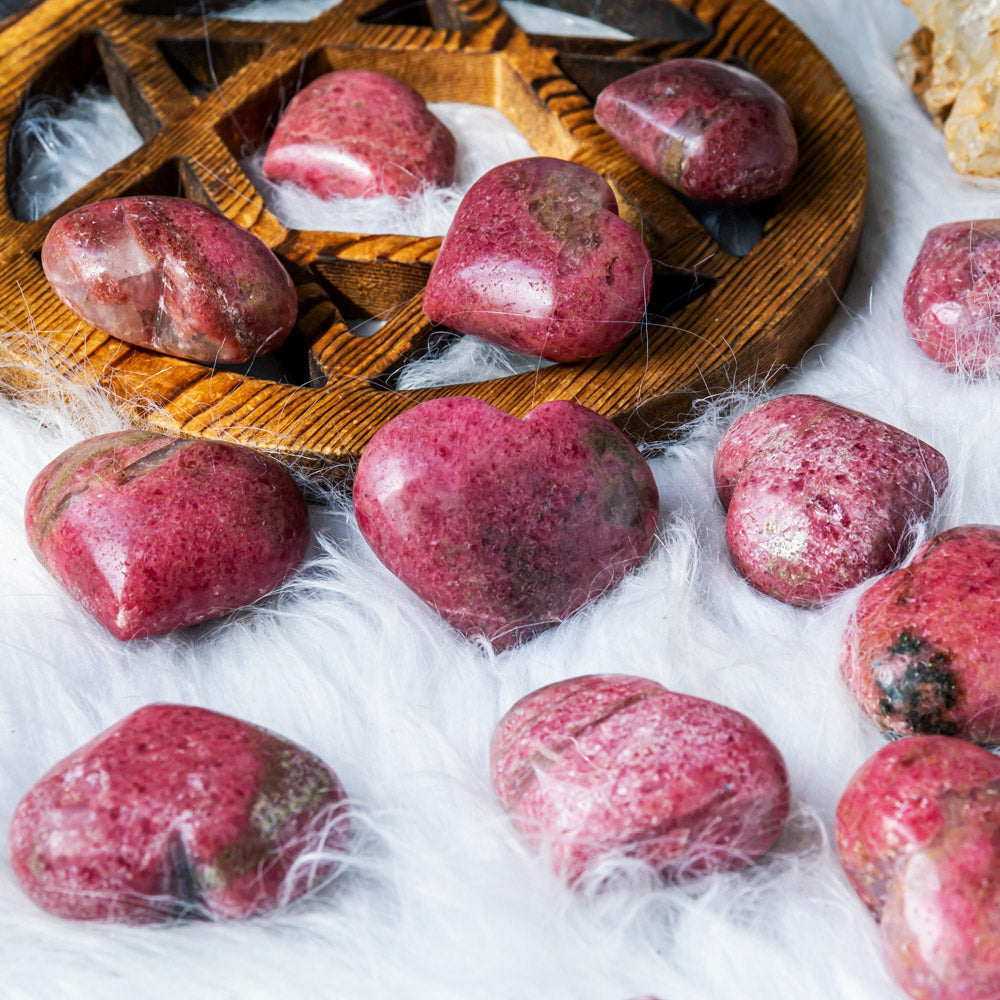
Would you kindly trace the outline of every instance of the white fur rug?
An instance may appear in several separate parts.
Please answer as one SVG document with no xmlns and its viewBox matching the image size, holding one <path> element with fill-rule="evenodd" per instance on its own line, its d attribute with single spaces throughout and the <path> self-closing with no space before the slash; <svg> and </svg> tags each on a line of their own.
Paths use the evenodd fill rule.
<svg viewBox="0 0 1000 1000">
<path fill-rule="evenodd" d="M 68 923 L 39 910 L 19 891 L 4 855 L 0 859 L 0 996 L 8 1000 L 326 997 L 353 1000 L 620 1000 L 650 993 L 664 1000 L 887 1000 L 900 996 L 881 960 L 875 926 L 845 884 L 830 844 L 834 804 L 852 772 L 882 741 L 841 690 L 836 661 L 839 634 L 857 594 L 848 594 L 823 611 L 794 610 L 751 591 L 730 567 L 711 481 L 711 452 L 725 425 L 726 401 L 716 401 L 675 445 L 647 447 L 663 495 L 658 548 L 643 569 L 572 621 L 499 658 L 461 639 L 383 570 L 361 541 L 344 495 L 314 508 L 315 542 L 307 568 L 283 595 L 217 624 L 160 639 L 123 644 L 111 639 L 64 595 L 31 555 L 20 522 L 25 489 L 43 464 L 80 437 L 118 425 L 100 402 L 82 398 L 58 413 L 0 400 L 0 431 L 6 451 L 0 499 L 0 814 L 4 828 L 20 795 L 55 761 L 137 706 L 159 699 L 195 703 L 264 724 L 314 750 L 337 770 L 355 802 L 355 839 L 346 872 L 327 892 L 262 920 L 149 929 Z M 776 849 L 757 868 L 676 888 L 642 883 L 602 894 L 571 893 L 523 848 L 493 796 L 487 772 L 488 739 L 502 712 L 527 691 L 559 678 L 604 671 L 640 672 L 674 689 L 721 701 L 750 715 L 782 749 L 792 774 L 793 816 Z M 820 342 L 780 389 L 815 392 L 888 420 L 928 440 L 948 456 L 952 482 L 933 529 L 969 522 L 1000 523 L 1000 386 L 963 383 L 934 366 L 910 342 L 900 314 L 902 286 L 925 230 L 943 221 L 998 215 L 997 191 L 964 183 L 952 175 L 940 137 L 898 79 L 891 60 L 916 24 L 897 0 L 778 0 L 781 8 L 818 42 L 846 80 L 858 104 L 870 146 L 871 194 L 860 257 L 841 309 Z"/>
</svg>

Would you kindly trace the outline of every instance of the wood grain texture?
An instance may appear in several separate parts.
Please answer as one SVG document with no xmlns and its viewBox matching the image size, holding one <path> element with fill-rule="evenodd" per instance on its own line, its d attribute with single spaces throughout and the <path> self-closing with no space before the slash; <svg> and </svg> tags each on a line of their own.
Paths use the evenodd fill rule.
<svg viewBox="0 0 1000 1000">
<path fill-rule="evenodd" d="M 662 0 L 607 0 L 609 16 L 643 23 L 643 3 L 659 15 L 647 22 L 677 26 L 675 38 L 622 41 L 528 36 L 491 0 L 427 0 L 427 5 L 380 0 L 347 0 L 307 24 L 266 24 L 177 16 L 168 0 L 44 0 L 0 27 L 0 163 L 8 196 L 0 202 L 0 380 L 9 391 L 65 386 L 66 379 L 107 392 L 133 422 L 176 434 L 232 441 L 256 447 L 302 467 L 348 473 L 368 439 L 389 418 L 429 397 L 472 394 L 519 416 L 545 400 L 573 399 L 602 413 L 636 436 L 665 437 L 703 394 L 752 379 L 774 380 L 800 358 L 828 320 L 857 252 L 867 181 L 863 134 L 846 87 L 809 39 L 763 0 L 680 0 L 681 16 L 664 16 Z M 393 372 L 423 349 L 435 328 L 421 311 L 421 292 L 440 239 L 289 230 L 269 211 L 239 161 L 267 142 L 282 107 L 296 90 L 326 71 L 350 67 L 374 68 L 405 81 L 431 101 L 466 101 L 499 108 L 541 153 L 573 160 L 598 170 L 614 186 L 624 217 L 641 229 L 656 262 L 653 299 L 643 327 L 615 351 L 594 360 L 479 383 L 409 391 L 394 389 Z M 51 223 L 68 209 L 96 200 L 136 193 L 181 194 L 213 206 L 266 241 L 290 269 L 299 290 L 300 319 L 288 349 L 292 382 L 219 370 L 130 347 L 82 323 L 57 300 L 43 276 L 37 256 Z M 744 257 L 726 252 L 687 204 L 635 164 L 593 120 L 593 98 L 602 86 L 636 69 L 678 54 L 736 60 L 774 86 L 792 108 L 800 146 L 799 172 L 763 222 L 761 237 Z M 106 81 L 144 138 L 143 146 L 38 220 L 16 219 L 9 199 L 20 165 L 9 158 L 11 132 L 27 93 L 71 92 L 97 76 Z M 377 335 L 359 338 L 344 321 L 375 314 L 389 319 Z"/>
</svg>

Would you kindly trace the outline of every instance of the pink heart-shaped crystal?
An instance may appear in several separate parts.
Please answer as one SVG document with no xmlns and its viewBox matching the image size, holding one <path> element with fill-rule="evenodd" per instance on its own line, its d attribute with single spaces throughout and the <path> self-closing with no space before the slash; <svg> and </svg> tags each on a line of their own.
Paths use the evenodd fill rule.
<svg viewBox="0 0 1000 1000">
<path fill-rule="evenodd" d="M 901 556 L 913 524 L 931 515 L 936 496 L 948 485 L 948 466 L 943 454 L 913 435 L 870 416 L 816 396 L 799 394 L 774 398 L 739 416 L 720 440 L 713 459 L 717 493 L 727 510 L 726 541 L 735 566 L 754 587 L 780 600 L 800 606 L 816 606 L 886 570 Z"/>
<path fill-rule="evenodd" d="M 15 809 L 9 836 L 11 864 L 25 891 L 42 907 L 65 918 L 140 923 L 159 922 L 194 913 L 217 917 L 248 917 L 300 896 L 337 865 L 333 855 L 322 852 L 344 850 L 348 835 L 345 792 L 336 775 L 317 757 L 286 739 L 242 720 L 192 706 L 156 704 L 139 709 L 57 764 L 29 790 Z M 311 853 L 309 864 L 296 868 L 296 859 Z"/>
<path fill-rule="evenodd" d="M 938 834 L 927 846 L 908 855 L 888 889 L 880 927 L 880 935 L 889 972 L 912 1000 L 995 1000 L 1000 994 L 1000 782 L 990 782 L 968 791 L 942 796 L 943 826 Z"/>
<path fill-rule="evenodd" d="M 646 67 L 612 83 L 599 94 L 594 110 L 595 118 L 643 168 L 692 199 L 727 204 L 745 204 L 773 197 L 789 185 L 798 163 L 797 139 L 788 105 L 770 86 L 750 72 L 722 62 L 703 58 L 677 58 Z"/>
<path fill-rule="evenodd" d="M 896 740 L 869 757 L 851 778 L 837 805 L 835 834 L 837 850 L 845 874 L 861 901 L 880 918 L 888 891 L 909 856 L 926 848 L 947 824 L 947 800 L 969 795 L 979 788 L 1000 781 L 1000 760 L 987 750 L 965 740 L 942 735 L 923 735 Z"/>
<path fill-rule="evenodd" d="M 633 445 L 608 420 L 570 401 L 543 403 L 521 420 L 472 397 L 427 401 L 391 420 L 376 434 L 363 452 L 354 483 L 354 505 L 361 531 L 379 558 L 408 586 L 464 634 L 485 636 L 500 650 L 543 626 L 562 620 L 617 582 L 648 553 L 657 521 L 658 494 L 650 469 Z"/>
<path fill-rule="evenodd" d="M 723 705 L 667 690 L 653 680 L 629 675 L 588 675 L 554 683 L 525 696 L 500 720 L 491 742 L 491 776 L 499 799 L 533 850 L 546 850 L 556 871 L 572 883 L 616 857 L 639 858 L 670 879 L 741 868 L 768 850 L 783 828 L 789 807 L 788 775 L 780 752 L 749 718 Z"/>
<path fill-rule="evenodd" d="M 264 176 L 273 181 L 291 181 L 322 198 L 390 196 L 407 197 L 426 185 L 448 185 L 453 178 L 456 144 L 451 133 L 428 109 L 422 97 L 406 85 L 382 73 L 368 70 L 342 70 L 321 76 L 298 93 L 289 104 L 276 127 L 263 162 Z"/>
<path fill-rule="evenodd" d="M 302 492 L 287 470 L 275 460 L 246 448 L 214 441 L 176 439 L 136 429 L 98 436 L 74 445 L 48 464 L 33 481 L 25 502 L 25 529 L 33 551 L 60 584 L 115 636 L 124 639 L 155 635 L 215 618 L 252 602 L 282 583 L 303 560 L 309 538 L 308 508 Z"/>
<path fill-rule="evenodd" d="M 862 596 L 842 640 L 841 671 L 847 686 L 865 713 L 882 729 L 895 736 L 919 733 L 944 733 L 987 745 L 1000 743 L 1000 623 L 996 614 L 1000 601 L 1000 525 L 960 525 L 940 533 L 921 545 L 907 565 L 878 579 Z"/>
<path fill-rule="evenodd" d="M 941 224 L 927 232 L 909 276 L 903 293 L 903 317 L 916 344 L 933 360 L 952 370 L 979 377 L 1000 372 L 1000 306 L 996 295 L 1000 279 L 1000 218 Z"/>
<path fill-rule="evenodd" d="M 640 322 L 652 287 L 651 256 L 638 232 L 618 215 L 614 192 L 598 174 L 586 167 L 558 159 L 538 157 L 504 163 L 482 176 L 465 195 L 433 266 L 422 305 L 428 317 L 455 330 L 552 361 L 567 362 L 598 356 L 622 342 Z"/>
</svg>

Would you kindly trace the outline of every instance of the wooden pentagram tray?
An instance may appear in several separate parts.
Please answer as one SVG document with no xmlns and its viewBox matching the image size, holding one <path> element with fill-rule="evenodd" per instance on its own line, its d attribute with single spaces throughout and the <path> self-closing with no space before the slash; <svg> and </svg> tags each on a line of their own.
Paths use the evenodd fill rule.
<svg viewBox="0 0 1000 1000">
<path fill-rule="evenodd" d="M 572 399 L 601 412 L 637 436 L 664 436 L 705 393 L 753 378 L 775 378 L 813 343 L 834 307 L 856 254 L 866 190 L 865 148 L 860 125 L 845 86 L 816 48 L 790 21 L 760 0 L 550 0 L 562 9 L 601 18 L 639 37 L 629 42 L 526 35 L 493 0 L 347 0 L 308 23 L 253 23 L 225 20 L 162 0 L 46 0 L 5 22 L 0 30 L 0 149 L 8 197 L 0 199 L 0 360 L 7 389 L 59 387 L 65 379 L 102 388 L 134 422 L 172 433 L 241 442 L 309 467 L 349 468 L 376 429 L 397 413 L 432 396 L 472 394 L 519 416 L 545 400 Z M 642 230 L 657 266 L 647 325 L 614 351 L 598 359 L 465 385 L 400 392 L 392 377 L 405 361 L 422 353 L 434 329 L 421 310 L 421 291 L 441 239 L 290 230 L 270 213 L 239 161 L 265 142 L 290 94 L 323 72 L 348 67 L 376 68 L 413 86 L 429 101 L 462 101 L 497 107 L 540 153 L 577 161 L 602 173 L 614 186 L 623 216 Z M 100 199 L 138 193 L 182 195 L 213 206 L 270 244 L 291 272 L 299 290 L 300 318 L 285 358 L 288 381 L 213 368 L 134 348 L 80 322 L 55 298 L 40 269 L 39 250 L 52 221 L 70 208 Z M 739 233 L 751 232 L 751 249 L 726 247 L 733 219 L 712 222 L 638 167 L 592 119 L 593 99 L 605 84 L 642 66 L 682 54 L 737 61 L 769 82 L 791 105 L 800 144 L 800 166 L 791 186 L 776 202 L 734 220 Z M 17 220 L 9 199 L 21 165 L 9 154 L 11 131 L 29 93 L 67 94 L 95 80 L 107 83 L 143 137 L 143 146 L 38 221 Z M 356 336 L 349 323 L 369 315 L 389 319 L 373 337 Z"/>
</svg>

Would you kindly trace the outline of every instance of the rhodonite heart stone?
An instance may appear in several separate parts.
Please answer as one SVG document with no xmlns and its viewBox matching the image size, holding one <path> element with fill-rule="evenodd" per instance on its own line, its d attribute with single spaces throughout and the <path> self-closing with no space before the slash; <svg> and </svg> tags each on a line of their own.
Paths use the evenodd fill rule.
<svg viewBox="0 0 1000 1000">
<path fill-rule="evenodd" d="M 26 892 L 40 906 L 60 916 L 75 919 L 143 923 L 167 921 L 189 915 L 232 918 L 253 916 L 295 899 L 332 873 L 349 835 L 344 790 L 335 773 L 314 755 L 270 731 L 229 716 L 191 706 L 154 704 L 134 712 L 58 763 L 28 791 L 15 809 L 9 833 L 11 866 Z M 310 863 L 296 866 L 297 858 L 311 854 Z"/>
<path fill-rule="evenodd" d="M 883 747 L 866 761 L 853 776 L 837 804 L 835 835 L 841 866 L 855 891 L 876 917 L 881 916 L 887 892 L 908 857 L 930 845 L 946 823 L 945 800 L 965 795 L 980 787 L 1000 781 L 1000 759 L 983 748 L 961 739 L 936 734 L 900 739 Z"/>
<path fill-rule="evenodd" d="M 769 85 L 748 71 L 711 59 L 678 58 L 645 68 L 612 83 L 599 94 L 594 110 L 595 118 L 640 165 L 692 199 L 725 204 L 746 204 L 775 196 L 790 183 L 798 162 L 797 141 L 788 105 Z"/>
<path fill-rule="evenodd" d="M 78 317 L 125 342 L 182 358 L 211 363 L 240 363 L 281 346 L 294 326 L 298 308 L 295 287 L 280 261 L 260 239 L 211 209 L 181 198 L 146 196 L 114 199 L 83 206 L 66 214 L 53 225 L 42 248 L 42 266 L 55 293 Z"/>
<path fill-rule="evenodd" d="M 790 395 L 769 400 L 739 417 L 720 440 L 713 459 L 717 493 L 727 510 L 726 539 L 734 564 L 752 585 L 773 597 L 800 606 L 815 606 L 889 568 L 901 555 L 912 524 L 931 515 L 935 499 L 948 483 L 947 461 L 939 451 L 904 431 L 868 415 L 812 395 Z"/>
<path fill-rule="evenodd" d="M 640 859 L 668 878 L 741 868 L 765 852 L 780 834 L 789 809 L 788 776 L 780 752 L 750 719 L 723 705 L 667 690 L 653 680 L 627 675 L 588 675 L 554 683 L 525 696 L 507 712 L 495 730 L 491 745 L 491 774 L 497 795 L 532 848 L 548 852 L 554 869 L 572 884 L 604 862 L 625 857 Z"/>
<path fill-rule="evenodd" d="M 982 376 L 1000 371 L 1000 308 L 997 291 L 1000 286 L 1000 218 L 942 224 L 926 234 L 905 286 L 903 297 L 903 316 L 914 341 L 931 358 L 947 368 L 973 376 Z"/>
<path fill-rule="evenodd" d="M 300 489 L 282 465 L 249 449 L 216 442 L 176 439 L 142 431 L 124 431 L 92 438 L 71 447 L 42 470 L 30 486 L 25 505 L 26 534 L 36 555 L 63 587 L 119 639 L 152 635 L 204 621 L 249 604 L 281 583 L 303 559 L 309 539 L 308 508 Z"/>
<path fill-rule="evenodd" d="M 890 972 L 911 1000 L 996 1000 L 1000 995 L 1000 780 L 964 792 L 941 796 L 944 819 L 940 832 L 927 846 L 908 855 L 888 889 L 879 932 Z"/>
<path fill-rule="evenodd" d="M 546 402 L 520 420 L 474 398 L 461 397 L 424 402 L 385 424 L 366 447 L 358 467 L 354 487 L 354 504 L 360 529 L 382 563 L 459 630 L 469 636 L 485 635 L 499 650 L 536 630 L 563 619 L 613 585 L 642 560 L 652 544 L 659 496 L 650 469 L 634 446 L 608 420 L 572 402 Z"/>
<path fill-rule="evenodd" d="M 296 94 L 280 118 L 263 161 L 264 176 L 273 181 L 291 181 L 321 198 L 391 196 L 408 197 L 426 185 L 445 186 L 453 180 L 456 149 L 454 137 L 427 107 L 422 97 L 408 86 L 385 74 L 361 69 L 337 71 L 323 75 Z"/>
<path fill-rule="evenodd" d="M 652 287 L 651 255 L 637 231 L 617 215 L 617 202 L 609 185 L 590 168 L 553 158 L 537 157 L 504 163 L 483 175 L 464 196 L 435 261 L 424 293 L 423 308 L 429 318 L 454 330 L 556 362 L 568 362 L 597 356 L 620 344 L 641 321 Z"/>
<path fill-rule="evenodd" d="M 920 547 L 909 564 L 878 579 L 863 593 L 842 641 L 841 671 L 849 690 L 876 724 L 891 734 L 941 733 L 991 745 L 1000 741 L 1000 526 L 962 525 L 940 533 Z"/>
</svg>

